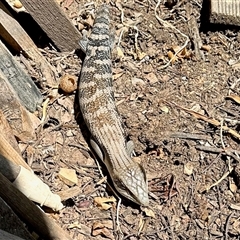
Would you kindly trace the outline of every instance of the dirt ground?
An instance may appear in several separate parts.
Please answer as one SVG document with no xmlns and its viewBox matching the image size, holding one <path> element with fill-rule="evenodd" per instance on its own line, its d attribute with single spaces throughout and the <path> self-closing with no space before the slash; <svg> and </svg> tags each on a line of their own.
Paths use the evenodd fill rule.
<svg viewBox="0 0 240 240">
<path fill-rule="evenodd" d="M 239 239 L 240 229 L 239 152 L 239 120 L 240 102 L 239 97 L 240 83 L 239 79 L 240 67 L 240 33 L 238 27 L 210 24 L 208 20 L 208 7 L 200 0 L 162 1 L 158 7 L 156 0 L 111 1 L 111 18 L 116 37 L 116 44 L 113 51 L 113 65 L 115 98 L 128 136 L 135 144 L 136 160 L 140 160 L 147 173 L 149 187 L 150 209 L 142 208 L 123 198 L 119 213 L 119 227 L 117 227 L 117 204 L 111 199 L 107 206 L 109 210 L 104 210 L 93 201 L 97 197 L 117 196 L 108 188 L 101 174 L 88 146 L 89 135 L 80 115 L 75 92 L 67 95 L 60 90 L 49 106 L 47 119 L 43 127 L 38 133 L 38 140 L 25 150 L 25 157 L 32 160 L 31 167 L 50 187 L 55 192 L 67 190 L 69 187 L 58 178 L 59 168 L 71 168 L 77 171 L 79 195 L 64 201 L 65 208 L 58 213 L 49 213 L 74 239 L 179 239 Z M 90 32 L 94 16 L 94 8 L 102 2 L 72 1 L 61 1 L 62 7 L 80 31 L 84 29 Z M 70 74 L 78 77 L 81 69 L 81 53 L 60 53 L 47 47 L 45 55 L 59 78 L 65 74 Z M 169 60 L 182 46 L 183 48 L 173 62 L 165 66 Z M 106 173 L 104 166 L 100 163 L 105 177 Z M 47 88 L 42 90 L 47 98 Z"/>
</svg>

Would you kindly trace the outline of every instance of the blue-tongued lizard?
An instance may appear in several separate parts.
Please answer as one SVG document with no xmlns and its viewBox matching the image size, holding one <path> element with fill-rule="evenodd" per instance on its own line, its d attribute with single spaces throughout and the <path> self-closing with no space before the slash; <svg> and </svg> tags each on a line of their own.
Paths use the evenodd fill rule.
<svg viewBox="0 0 240 240">
<path fill-rule="evenodd" d="M 106 166 L 110 176 L 116 189 L 121 195 L 138 204 L 145 206 L 149 205 L 148 189 L 145 171 L 142 166 L 131 158 L 131 153 L 133 149 L 131 142 L 126 142 L 125 133 L 122 126 L 122 122 L 117 110 L 112 87 L 112 70 L 111 51 L 113 47 L 114 38 L 109 29 L 110 20 L 109 17 L 109 7 L 106 5 L 102 5 L 97 12 L 95 20 L 91 34 L 89 38 L 83 38 L 80 42 L 80 47 L 86 54 L 82 68 L 79 84 L 79 102 L 81 111 L 85 122 L 92 136 L 90 143 L 96 153 Z"/>
</svg>

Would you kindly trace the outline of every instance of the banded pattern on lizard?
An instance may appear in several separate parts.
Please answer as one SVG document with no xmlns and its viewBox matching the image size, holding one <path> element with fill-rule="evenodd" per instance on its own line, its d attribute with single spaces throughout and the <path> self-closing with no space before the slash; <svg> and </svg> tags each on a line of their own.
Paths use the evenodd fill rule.
<svg viewBox="0 0 240 240">
<path fill-rule="evenodd" d="M 149 204 L 147 183 L 145 171 L 142 166 L 131 159 L 131 144 L 126 142 L 125 135 L 121 119 L 117 111 L 112 86 L 112 69 L 111 52 L 113 45 L 113 37 L 110 32 L 109 27 L 110 22 L 109 15 L 109 9 L 107 5 L 102 5 L 98 10 L 90 37 L 80 41 L 81 48 L 86 54 L 82 68 L 79 84 L 79 102 L 81 111 L 85 122 L 89 130 L 92 135 L 91 144 L 94 150 L 106 166 L 110 176 L 117 191 L 126 198 L 138 204 L 146 206 Z"/>
</svg>

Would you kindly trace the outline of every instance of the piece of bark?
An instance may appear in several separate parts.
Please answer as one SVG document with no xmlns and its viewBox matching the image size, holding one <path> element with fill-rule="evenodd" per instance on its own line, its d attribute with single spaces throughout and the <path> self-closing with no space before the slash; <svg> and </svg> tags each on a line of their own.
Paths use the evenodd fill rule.
<svg viewBox="0 0 240 240">
<path fill-rule="evenodd" d="M 2 10 L 0 8 L 0 28 L 1 36 L 5 41 L 8 44 L 17 52 L 21 53 L 26 57 L 31 59 L 39 68 L 43 77 L 49 86 L 55 86 L 57 83 L 54 73 L 51 69 L 51 66 L 43 56 L 36 46 L 32 40 L 18 22 L 8 14 Z M 27 70 L 30 67 L 26 66 Z"/>
<path fill-rule="evenodd" d="M 1 110 L 5 117 L 8 121 L 13 131 L 13 134 L 19 139 L 25 142 L 27 141 L 34 140 L 35 138 L 35 131 L 36 127 L 40 124 L 40 120 L 33 114 L 27 111 L 25 107 L 21 105 L 21 104 L 18 97 L 6 78 L 3 74 L 1 70 L 0 71 L 0 102 Z"/>
<path fill-rule="evenodd" d="M 74 26 L 60 7 L 55 0 L 20 0 L 27 11 L 43 30 L 46 34 L 60 51 L 72 51 L 79 48 L 78 42 L 81 38 L 81 34 Z"/>
<path fill-rule="evenodd" d="M 0 153 L 0 171 L 8 180 L 12 182 L 16 179 L 20 172 L 20 166 L 8 160 L 2 155 Z"/>
<path fill-rule="evenodd" d="M 240 1 L 238 0 L 210 0 L 210 22 L 213 23 L 221 24 L 232 25 L 240 26 Z"/>
<path fill-rule="evenodd" d="M 21 154 L 21 152 L 15 137 L 14 136 L 12 129 L 9 124 L 2 111 L 0 109 L 0 132 L 5 139 L 8 139 L 8 141 L 13 148 L 15 149 L 18 154 Z"/>
<path fill-rule="evenodd" d="M 33 112 L 36 110 L 37 106 L 41 104 L 43 99 L 42 96 L 40 92 L 32 80 L 25 72 L 20 65 L 13 57 L 6 47 L 4 45 L 1 41 L 0 43 L 0 65 L 1 75 L 5 76 L 7 80 L 9 87 L 11 87 L 12 92 L 15 92 L 18 97 L 23 105 L 30 111 Z"/>
<path fill-rule="evenodd" d="M 0 197 L 12 208 L 14 212 L 24 220 L 27 224 L 31 226 L 36 233 L 40 236 L 45 239 L 54 240 L 62 240 L 60 239 L 69 240 L 73 239 L 62 229 L 51 219 L 47 217 L 45 213 L 43 212 L 23 194 L 13 186 L 13 184 L 8 180 L 0 173 Z"/>
<path fill-rule="evenodd" d="M 29 232 L 28 232 L 23 223 L 18 217 L 4 200 L 0 197 L 0 229 L 3 231 L 7 231 L 7 232 L 19 237 L 20 237 L 26 240 L 34 240 L 34 239 Z M 1 234 L 0 235 L 0 239 L 4 239 Z M 10 239 L 12 238 L 8 238 L 6 239 Z M 16 239 L 18 238 L 13 238 Z"/>
<path fill-rule="evenodd" d="M 73 169 L 64 168 L 60 168 L 60 170 L 58 174 L 59 177 L 66 185 L 71 186 L 77 185 L 78 181 L 77 174 L 76 176 L 76 171 Z"/>
</svg>

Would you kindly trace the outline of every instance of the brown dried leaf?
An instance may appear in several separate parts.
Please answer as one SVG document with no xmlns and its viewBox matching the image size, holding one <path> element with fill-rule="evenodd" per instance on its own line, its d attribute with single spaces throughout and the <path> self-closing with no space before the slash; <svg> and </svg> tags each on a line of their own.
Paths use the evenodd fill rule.
<svg viewBox="0 0 240 240">
<path fill-rule="evenodd" d="M 113 206 L 109 204 L 107 203 L 112 203 L 116 202 L 116 199 L 113 197 L 105 198 L 107 197 L 96 197 L 95 196 L 94 201 L 100 209 L 105 210 L 107 210 Z"/>
<path fill-rule="evenodd" d="M 76 171 L 74 169 L 60 168 L 60 170 L 58 174 L 59 177 L 63 182 L 69 186 L 72 186 L 76 184 L 77 186 L 78 182 L 78 177 L 77 179 Z"/>
<path fill-rule="evenodd" d="M 210 52 L 211 48 L 211 46 L 209 45 L 203 45 L 202 44 L 201 49 L 206 51 L 209 52 Z"/>
<path fill-rule="evenodd" d="M 16 8 L 21 8 L 22 7 L 22 3 L 18 0 L 15 0 L 13 6 Z"/>
<path fill-rule="evenodd" d="M 122 49 L 119 47 L 117 47 L 116 50 L 117 50 L 117 54 L 118 58 L 122 59 L 123 57 L 124 59 L 124 54 Z"/>
<path fill-rule="evenodd" d="M 104 223 L 99 222 L 95 222 L 93 223 L 92 234 L 93 236 L 102 235 L 110 239 L 115 239 L 113 235 L 105 225 Z"/>
<path fill-rule="evenodd" d="M 153 212 L 154 211 L 148 208 L 144 208 L 143 211 L 145 212 L 146 216 L 154 218 L 156 218 L 155 213 Z"/>
<path fill-rule="evenodd" d="M 137 53 L 137 60 L 141 60 L 148 55 L 144 52 L 142 51 L 138 50 L 136 51 Z"/>
<path fill-rule="evenodd" d="M 168 53 L 167 54 L 169 59 L 171 60 L 172 59 L 171 63 L 174 64 L 174 63 L 177 59 L 176 55 L 175 57 L 173 53 L 174 52 L 168 51 Z"/>
<path fill-rule="evenodd" d="M 180 46 L 176 45 L 172 46 L 171 48 L 174 52 L 174 53 L 178 52 L 181 48 Z"/>
<path fill-rule="evenodd" d="M 113 80 L 115 80 L 119 78 L 123 75 L 123 72 L 119 72 L 121 73 L 117 73 L 113 75 Z"/>
</svg>

